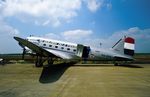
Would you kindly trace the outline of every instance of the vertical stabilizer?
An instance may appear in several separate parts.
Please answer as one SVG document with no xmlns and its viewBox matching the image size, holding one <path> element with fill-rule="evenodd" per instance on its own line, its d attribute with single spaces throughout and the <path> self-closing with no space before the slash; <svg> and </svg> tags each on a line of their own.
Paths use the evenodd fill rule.
<svg viewBox="0 0 150 97">
<path fill-rule="evenodd" d="M 112 47 L 112 49 L 121 54 L 124 54 L 132 56 L 134 55 L 135 45 L 135 40 L 133 38 L 129 37 L 125 37 L 121 39 Z"/>
<path fill-rule="evenodd" d="M 134 55 L 135 45 L 135 40 L 133 38 L 129 37 L 127 37 L 126 39 L 125 37 L 124 50 L 124 54 L 130 55 L 133 56 Z"/>
</svg>

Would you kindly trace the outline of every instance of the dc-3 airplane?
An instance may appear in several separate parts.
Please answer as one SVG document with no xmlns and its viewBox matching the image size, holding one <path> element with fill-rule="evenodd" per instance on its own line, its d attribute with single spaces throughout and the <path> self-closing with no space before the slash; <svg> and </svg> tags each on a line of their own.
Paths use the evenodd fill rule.
<svg viewBox="0 0 150 97">
<path fill-rule="evenodd" d="M 133 38 L 129 37 L 124 37 L 119 40 L 112 48 L 106 49 L 99 48 L 97 49 L 85 45 L 72 43 L 55 40 L 51 39 L 47 39 L 39 37 L 35 37 L 31 36 L 32 37 L 28 37 L 25 39 L 18 37 L 14 37 L 14 39 L 18 41 L 20 46 L 23 47 L 23 57 L 26 51 L 27 52 L 36 56 L 36 60 L 35 65 L 36 67 L 40 67 L 43 66 L 43 62 L 47 60 L 48 62 L 48 64 L 53 64 L 54 58 L 59 58 L 65 60 L 82 60 L 80 59 L 87 60 L 98 60 L 113 61 L 115 62 L 114 65 L 118 65 L 117 61 L 130 61 L 134 60 L 133 55 L 134 55 L 135 45 L 135 41 Z M 47 59 L 43 61 L 43 58 Z"/>
</svg>

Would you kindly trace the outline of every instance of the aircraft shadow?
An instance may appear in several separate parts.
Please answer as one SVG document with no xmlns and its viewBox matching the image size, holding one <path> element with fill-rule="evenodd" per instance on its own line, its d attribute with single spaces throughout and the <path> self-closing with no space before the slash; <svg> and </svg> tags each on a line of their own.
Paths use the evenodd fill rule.
<svg viewBox="0 0 150 97">
<path fill-rule="evenodd" d="M 91 64 L 93 65 L 87 64 L 84 64 L 80 65 L 74 65 L 72 66 L 79 67 L 114 67 L 114 65 L 110 64 L 109 65 L 107 64 L 108 65 L 102 64 L 104 65 L 98 64 Z"/>
<path fill-rule="evenodd" d="M 111 64 L 109 65 L 83 65 L 85 64 L 81 65 L 75 65 L 74 66 L 75 62 L 72 62 L 68 63 L 62 63 L 60 64 L 47 66 L 43 67 L 43 69 L 41 75 L 39 79 L 39 82 L 44 84 L 48 83 L 52 83 L 55 82 L 60 79 L 60 78 L 64 73 L 70 66 L 81 67 L 113 67 L 115 66 Z M 144 68 L 144 67 L 136 65 L 130 64 L 123 64 L 119 65 L 119 66 L 131 68 Z"/>
<path fill-rule="evenodd" d="M 119 65 L 119 66 L 131 68 L 145 68 L 143 67 L 138 65 L 132 64 L 123 64 Z"/>
<path fill-rule="evenodd" d="M 48 83 L 52 83 L 55 82 L 60 79 L 60 78 L 67 69 L 74 64 L 76 63 L 71 63 L 73 62 L 69 63 L 63 63 L 55 65 L 47 66 L 43 67 L 43 69 L 40 77 L 39 80 L 40 83 L 46 83 L 44 84 Z"/>
<path fill-rule="evenodd" d="M 79 67 L 77 66 L 82 67 L 116 67 L 112 64 L 108 64 L 106 65 L 104 64 L 100 64 L 96 65 L 98 64 L 94 65 L 96 64 L 92 65 L 86 65 L 82 64 L 84 65 L 72 65 L 75 66 Z M 132 68 L 145 68 L 143 67 L 138 65 L 126 63 L 127 64 L 121 64 L 117 66 Z"/>
</svg>

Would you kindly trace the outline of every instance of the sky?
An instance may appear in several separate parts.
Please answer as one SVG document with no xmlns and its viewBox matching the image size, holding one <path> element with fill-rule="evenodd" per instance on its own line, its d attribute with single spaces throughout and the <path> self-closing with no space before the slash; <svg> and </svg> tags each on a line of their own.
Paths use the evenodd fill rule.
<svg viewBox="0 0 150 97">
<path fill-rule="evenodd" d="M 140 53 L 150 53 L 150 0 L 0 0 L 0 53 L 14 53 L 21 52 L 22 48 L 18 44 L 12 37 L 17 36 L 25 38 L 31 35 L 36 36 L 48 38 L 77 43 L 93 46 L 99 48 L 101 43 L 101 47 L 106 48 L 110 48 L 121 38 L 125 36 L 129 36 L 135 38 L 136 42 L 135 47 L 135 52 Z"/>
</svg>

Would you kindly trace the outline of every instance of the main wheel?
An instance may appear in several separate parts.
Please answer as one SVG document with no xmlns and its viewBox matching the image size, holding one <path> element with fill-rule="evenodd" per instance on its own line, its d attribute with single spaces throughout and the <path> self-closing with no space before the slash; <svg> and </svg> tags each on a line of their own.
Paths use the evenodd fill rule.
<svg viewBox="0 0 150 97">
<path fill-rule="evenodd" d="M 118 66 L 119 64 L 118 63 L 114 63 L 114 66 Z"/>
</svg>

